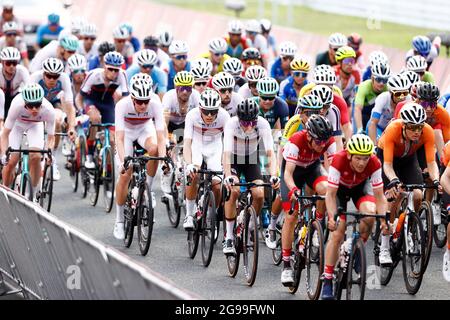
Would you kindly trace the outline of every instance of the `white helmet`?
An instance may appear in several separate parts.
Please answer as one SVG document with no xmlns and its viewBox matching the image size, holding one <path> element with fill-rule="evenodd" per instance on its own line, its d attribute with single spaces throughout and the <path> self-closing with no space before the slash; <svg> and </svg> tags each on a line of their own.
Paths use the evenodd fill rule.
<svg viewBox="0 0 450 320">
<path fill-rule="evenodd" d="M 424 109 L 421 105 L 414 102 L 407 102 L 403 107 L 400 112 L 400 118 L 402 119 L 404 123 L 409 124 L 424 124 L 427 118 L 426 113 Z"/>
<path fill-rule="evenodd" d="M 233 89 L 235 85 L 235 81 L 234 77 L 230 74 L 226 72 L 220 72 L 213 76 L 212 80 L 212 84 L 215 90 L 225 89 L 229 89 L 229 88 Z"/>
<path fill-rule="evenodd" d="M 87 69 L 87 61 L 85 57 L 83 55 L 79 54 L 75 53 L 77 54 L 73 54 L 67 61 L 67 63 L 71 71 L 72 72 L 81 70 L 86 71 Z"/>
<path fill-rule="evenodd" d="M 228 33 L 233 34 L 242 34 L 243 29 L 243 25 L 241 21 L 237 20 L 233 20 L 228 23 Z"/>
<path fill-rule="evenodd" d="M 150 82 L 140 79 L 138 79 L 134 78 L 134 79 L 130 84 L 130 94 L 132 98 L 139 100 L 148 100 L 151 98 L 152 94 L 152 87 Z"/>
<path fill-rule="evenodd" d="M 146 73 L 138 73 L 131 77 L 130 82 L 130 83 L 134 82 L 132 81 L 143 80 L 150 83 L 150 86 L 153 87 L 153 81 L 150 75 Z"/>
<path fill-rule="evenodd" d="M 201 109 L 210 110 L 219 110 L 219 109 L 221 105 L 221 99 L 219 93 L 213 89 L 207 88 L 206 90 L 201 93 L 200 97 L 199 106 Z"/>
<path fill-rule="evenodd" d="M 209 50 L 214 53 L 217 54 L 224 54 L 227 50 L 227 46 L 228 48 L 227 42 L 222 38 L 213 38 L 209 43 Z"/>
<path fill-rule="evenodd" d="M 169 47 L 173 40 L 173 36 L 171 32 L 167 31 L 164 31 L 160 33 L 159 38 L 159 43 L 160 45 L 165 47 Z"/>
<path fill-rule="evenodd" d="M 262 30 L 260 31 L 265 32 L 270 32 L 271 28 L 272 28 L 272 24 L 270 20 L 266 19 L 262 19 L 261 18 L 260 23 Z"/>
<path fill-rule="evenodd" d="M 421 56 L 416 55 L 409 58 L 406 63 L 407 69 L 416 72 L 423 72 L 425 71 L 427 67 L 427 63 L 425 58 Z"/>
<path fill-rule="evenodd" d="M 157 55 L 153 50 L 147 49 L 143 49 L 137 53 L 137 62 L 140 67 L 144 66 L 145 65 L 150 65 L 154 66 L 157 63 L 158 59 Z"/>
<path fill-rule="evenodd" d="M 311 90 L 310 94 L 311 94 L 319 98 L 323 105 L 328 105 L 332 103 L 334 98 L 333 92 L 331 88 L 325 85 L 317 85 Z"/>
<path fill-rule="evenodd" d="M 374 76 L 379 76 L 377 77 L 387 78 L 389 77 L 391 72 L 390 67 L 387 63 L 383 63 L 379 62 L 377 63 L 375 63 L 371 68 L 373 77 Z"/>
<path fill-rule="evenodd" d="M 245 73 L 245 78 L 249 81 L 256 82 L 261 79 L 265 77 L 267 77 L 267 71 L 264 67 L 257 65 L 252 66 L 248 67 Z"/>
<path fill-rule="evenodd" d="M 189 52 L 189 48 L 186 42 L 181 40 L 174 40 L 169 47 L 169 54 L 173 55 L 186 54 Z"/>
<path fill-rule="evenodd" d="M 317 84 L 329 85 L 333 85 L 337 82 L 337 78 L 335 72 L 330 70 L 320 70 L 322 71 L 315 72 L 313 82 Z"/>
<path fill-rule="evenodd" d="M 382 51 L 377 50 L 372 52 L 371 52 L 369 56 L 369 62 L 371 66 L 378 62 L 386 63 L 387 65 L 388 61 L 388 58 L 384 52 Z"/>
<path fill-rule="evenodd" d="M 86 23 L 81 30 L 81 34 L 82 36 L 91 37 L 97 37 L 97 29 L 96 25 L 91 23 Z"/>
<path fill-rule="evenodd" d="M 18 49 L 14 47 L 6 47 L 1 51 L 0 55 L 0 59 L 3 61 L 18 61 L 22 58 Z"/>
<path fill-rule="evenodd" d="M 113 38 L 116 39 L 123 39 L 127 40 L 130 36 L 128 29 L 122 26 L 117 26 L 113 31 Z"/>
<path fill-rule="evenodd" d="M 240 59 L 234 58 L 230 58 L 226 60 L 225 60 L 223 64 L 223 70 L 235 76 L 240 75 L 242 72 L 244 68 L 242 63 Z"/>
<path fill-rule="evenodd" d="M 403 74 L 397 74 L 399 75 L 392 76 L 388 79 L 387 86 L 388 86 L 388 90 L 392 92 L 397 91 L 404 91 L 409 90 L 411 86 L 411 82 L 409 81 L 408 77 Z"/>
<path fill-rule="evenodd" d="M 282 42 L 279 47 L 280 56 L 295 56 L 295 55 L 297 52 L 297 47 L 293 42 L 289 41 L 284 41 L 286 42 Z"/>
<path fill-rule="evenodd" d="M 49 58 L 43 61 L 42 67 L 43 71 L 52 74 L 61 74 L 64 70 L 64 66 L 63 62 L 59 59 L 55 58 Z"/>
<path fill-rule="evenodd" d="M 329 65 L 325 64 L 320 64 L 322 65 L 317 65 L 314 69 L 314 73 L 316 73 L 322 71 L 334 71 L 333 67 Z"/>
<path fill-rule="evenodd" d="M 328 44 L 332 47 L 339 47 L 346 46 L 348 42 L 348 40 L 346 36 L 344 34 L 340 33 L 335 33 L 331 34 L 328 40 Z"/>
<path fill-rule="evenodd" d="M 212 71 L 213 67 L 212 62 L 208 59 L 204 58 L 200 58 L 193 61 L 191 61 L 191 73 L 193 74 L 194 78 L 195 81 L 208 80 Z"/>
<path fill-rule="evenodd" d="M 411 85 L 421 80 L 419 76 L 416 72 L 409 70 L 403 70 L 401 73 L 401 75 L 407 78 L 411 84 Z"/>
<path fill-rule="evenodd" d="M 18 25 L 15 21 L 11 21 L 3 24 L 3 33 L 4 33 L 12 31 L 17 32 L 19 29 Z"/>
<path fill-rule="evenodd" d="M 248 33 L 249 32 L 261 33 L 261 25 L 258 20 L 253 19 L 248 21 L 247 22 L 245 29 Z"/>
<path fill-rule="evenodd" d="M 87 22 L 83 17 L 75 17 L 71 22 L 71 33 L 74 34 L 79 34 Z"/>
</svg>

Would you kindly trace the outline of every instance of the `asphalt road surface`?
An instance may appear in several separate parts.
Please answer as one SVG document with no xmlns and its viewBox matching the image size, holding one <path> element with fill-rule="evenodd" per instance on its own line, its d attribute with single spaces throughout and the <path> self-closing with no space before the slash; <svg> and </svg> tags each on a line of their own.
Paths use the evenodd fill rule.
<svg viewBox="0 0 450 320">
<path fill-rule="evenodd" d="M 130 248 L 125 248 L 122 241 L 116 240 L 112 233 L 115 217 L 115 207 L 108 215 L 103 209 L 103 202 L 101 197 L 96 207 L 92 207 L 87 199 L 81 199 L 81 192 L 73 193 L 71 182 L 67 171 L 60 166 L 62 179 L 55 184 L 52 213 L 67 222 L 75 226 L 99 240 L 125 253 L 139 262 L 144 264 L 172 281 L 179 286 L 193 292 L 206 299 L 236 300 L 247 299 L 302 300 L 307 299 L 303 272 L 299 290 L 295 295 L 291 295 L 280 283 L 281 268 L 272 264 L 271 252 L 260 238 L 260 254 L 256 281 L 252 288 L 245 284 L 241 258 L 241 265 L 236 278 L 229 278 L 225 258 L 222 252 L 221 241 L 222 235 L 217 243 L 213 255 L 211 265 L 207 268 L 203 267 L 200 251 L 193 261 L 188 257 L 187 244 L 187 233 L 181 228 L 182 221 L 176 230 L 170 225 L 165 208 L 160 202 L 161 193 L 159 176 L 155 177 L 154 187 L 156 194 L 157 205 L 155 211 L 156 222 L 154 228 L 150 249 L 147 257 L 141 257 L 135 240 Z M 366 288 L 366 299 L 394 300 L 429 299 L 433 300 L 444 299 L 449 299 L 450 285 L 442 277 L 442 259 L 445 249 L 439 249 L 433 245 L 430 261 L 419 292 L 414 296 L 409 295 L 406 290 L 403 278 L 401 263 L 397 267 L 389 284 L 385 287 L 376 285 L 376 280 L 372 288 Z M 369 270 L 374 270 L 373 249 L 372 241 L 369 239 L 366 250 Z"/>
</svg>

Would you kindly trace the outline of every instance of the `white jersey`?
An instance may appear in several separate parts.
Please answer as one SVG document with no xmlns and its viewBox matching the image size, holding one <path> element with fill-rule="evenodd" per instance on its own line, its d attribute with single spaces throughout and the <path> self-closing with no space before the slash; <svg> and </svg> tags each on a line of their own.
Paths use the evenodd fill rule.
<svg viewBox="0 0 450 320">
<path fill-rule="evenodd" d="M 273 137 L 272 137 L 270 125 L 267 120 L 260 116 L 258 116 L 257 125 L 252 131 L 245 133 L 240 125 L 238 117 L 236 116 L 230 119 L 227 123 L 224 130 L 224 152 L 230 152 L 235 155 L 242 156 L 248 156 L 254 154 L 258 149 L 258 145 L 262 145 L 261 152 L 264 151 L 273 150 Z"/>
<path fill-rule="evenodd" d="M 391 108 L 391 94 L 388 90 L 378 95 L 375 101 L 375 105 L 371 112 L 371 119 L 378 119 L 377 127 L 383 131 L 387 126 L 393 117 L 394 113 L 395 106 Z M 411 101 L 411 97 L 409 94 L 406 98 L 407 101 Z"/>
<path fill-rule="evenodd" d="M 185 120 L 184 139 L 191 139 L 193 145 L 200 146 L 208 145 L 213 144 L 218 144 L 222 145 L 222 135 L 224 128 L 226 124 L 230 118 L 230 115 L 223 109 L 219 109 L 216 119 L 213 123 L 209 125 L 205 124 L 202 118 L 200 108 L 195 108 L 188 112 Z M 192 148 L 193 151 L 197 151 L 197 148 Z"/>
<path fill-rule="evenodd" d="M 32 74 L 30 80 L 32 83 L 36 83 L 40 84 L 43 89 L 45 93 L 45 97 L 49 102 L 54 103 L 57 99 L 61 99 L 62 95 L 64 98 L 64 102 L 68 103 L 73 104 L 73 94 L 71 82 L 69 77 L 65 72 L 61 73 L 59 78 L 56 83 L 55 87 L 50 89 L 46 87 L 43 78 L 44 71 L 40 70 Z"/>
<path fill-rule="evenodd" d="M 228 113 L 231 117 L 233 117 L 237 115 L 237 108 L 238 104 L 244 100 L 241 95 L 235 92 L 232 92 L 231 100 L 229 104 L 224 106 L 225 105 L 222 105 L 222 109 L 223 107 Z"/>
<path fill-rule="evenodd" d="M 16 38 L 14 47 L 20 51 L 21 55 L 27 53 L 27 46 L 25 42 L 21 37 L 17 36 Z M 5 36 L 1 36 L 3 37 L 0 37 L 0 51 L 7 47 Z"/>
<path fill-rule="evenodd" d="M 157 61 L 157 66 L 161 68 L 162 65 L 165 65 L 169 63 L 171 59 L 170 60 L 170 56 L 165 52 L 159 48 L 158 47 L 157 53 L 158 63 Z"/>
<path fill-rule="evenodd" d="M 29 68 L 31 74 L 42 69 L 42 63 L 47 59 L 53 57 L 53 58 L 57 58 L 57 53 L 59 45 L 59 41 L 55 40 L 53 40 L 44 47 L 38 51 L 37 52 L 35 56 L 31 62 Z"/>
<path fill-rule="evenodd" d="M 6 129 L 12 130 L 14 126 L 18 126 L 24 128 L 28 128 L 36 124 L 41 122 L 45 122 L 48 135 L 54 135 L 55 131 L 55 110 L 51 104 L 44 98 L 42 102 L 42 105 L 37 116 L 32 116 L 29 111 L 25 107 L 25 103 L 21 95 L 17 95 L 13 100 L 7 117 L 4 125 Z"/>
<path fill-rule="evenodd" d="M 339 120 L 341 119 L 340 110 L 333 104 L 331 104 L 326 115 L 326 117 L 330 122 L 332 126 L 333 133 L 331 134 L 334 136 L 338 136 L 342 135 L 341 121 Z"/>
<path fill-rule="evenodd" d="M 268 44 L 267 40 L 263 35 L 259 34 L 258 33 L 255 37 L 255 39 L 253 42 L 248 36 L 247 39 L 247 43 L 248 47 L 257 48 L 262 56 L 268 54 Z"/>
<path fill-rule="evenodd" d="M 134 49 L 132 45 L 129 41 L 126 41 L 124 47 L 121 52 L 120 52 L 125 59 L 132 58 L 133 58 L 134 53 L 135 53 Z"/>
<path fill-rule="evenodd" d="M 4 66 L 0 65 L 0 88 L 8 95 L 14 96 L 18 93 L 20 88 L 24 85 L 30 83 L 30 75 L 27 69 L 23 66 L 17 64 L 16 71 L 14 76 L 10 81 L 6 80 L 5 76 L 3 73 L 3 67 Z"/>
<path fill-rule="evenodd" d="M 132 99 L 130 96 L 120 100 L 116 105 L 115 110 L 115 121 L 116 131 L 131 131 L 140 130 L 149 124 L 149 121 L 154 120 L 156 131 L 165 131 L 165 125 L 162 105 L 158 95 L 153 94 L 145 111 L 141 113 L 136 112 Z"/>
<path fill-rule="evenodd" d="M 5 95 L 3 91 L 3 90 L 0 89 L 0 119 L 3 120 L 5 116 Z"/>
<path fill-rule="evenodd" d="M 182 124 L 185 120 L 186 114 L 191 110 L 198 107 L 200 99 L 200 95 L 197 90 L 192 90 L 192 94 L 190 95 L 186 110 L 181 111 L 177 96 L 176 89 L 172 89 L 167 92 L 163 97 L 162 102 L 164 109 L 164 111 L 170 114 L 169 121 L 174 124 L 178 125 Z"/>
<path fill-rule="evenodd" d="M 252 98 L 253 96 L 250 89 L 248 85 L 248 83 L 246 83 L 239 89 L 238 94 L 244 99 Z"/>
<path fill-rule="evenodd" d="M 86 59 L 88 61 L 95 56 L 98 56 L 98 44 L 96 43 L 93 44 L 91 49 L 88 51 L 87 52 L 84 46 L 84 40 L 81 40 L 80 39 L 78 48 L 76 52 L 84 56 Z"/>
</svg>

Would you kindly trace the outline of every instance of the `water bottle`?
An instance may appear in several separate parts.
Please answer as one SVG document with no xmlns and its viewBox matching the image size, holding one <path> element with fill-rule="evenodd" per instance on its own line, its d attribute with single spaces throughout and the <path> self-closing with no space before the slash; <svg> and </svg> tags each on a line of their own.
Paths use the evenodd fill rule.
<svg viewBox="0 0 450 320">
<path fill-rule="evenodd" d="M 306 238 L 307 228 L 305 224 L 299 231 L 299 252 L 302 253 L 303 253 L 305 246 L 305 240 Z"/>
<path fill-rule="evenodd" d="M 396 218 L 394 222 L 394 230 L 393 239 L 394 243 L 396 242 L 400 235 L 401 230 L 404 222 L 405 217 L 405 213 L 401 213 L 398 219 Z"/>
</svg>

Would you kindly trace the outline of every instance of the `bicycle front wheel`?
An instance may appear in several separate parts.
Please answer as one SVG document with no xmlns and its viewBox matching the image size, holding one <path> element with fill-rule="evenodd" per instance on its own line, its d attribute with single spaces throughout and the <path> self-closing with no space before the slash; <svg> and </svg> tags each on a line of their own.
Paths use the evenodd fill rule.
<svg viewBox="0 0 450 320">
<path fill-rule="evenodd" d="M 113 151 L 111 147 L 107 147 L 104 151 L 103 156 L 103 160 L 102 162 L 103 166 L 101 175 L 101 179 L 103 184 L 103 191 L 105 211 L 108 213 L 111 212 L 112 207 L 114 202 L 115 175 L 114 155 Z"/>
<path fill-rule="evenodd" d="M 50 212 L 52 202 L 53 182 L 53 166 L 51 165 L 47 165 L 47 163 L 44 167 L 44 172 L 42 180 L 41 192 L 39 202 L 41 207 L 49 212 Z"/>
<path fill-rule="evenodd" d="M 20 193 L 29 200 L 32 201 L 33 201 L 33 191 L 31 182 L 31 178 L 29 174 L 27 173 L 22 173 L 21 176 L 20 189 Z"/>
<path fill-rule="evenodd" d="M 367 271 L 365 250 L 364 243 L 360 237 L 356 242 L 353 243 L 352 249 L 352 253 L 350 254 L 347 272 L 346 300 L 364 300 L 366 281 L 366 271 Z"/>
<path fill-rule="evenodd" d="M 322 286 L 322 282 L 321 277 L 324 271 L 324 239 L 322 229 L 320 223 L 315 219 L 309 226 L 307 242 L 305 250 L 306 250 L 306 289 L 309 300 L 318 300 L 320 296 Z"/>
<path fill-rule="evenodd" d="M 212 256 L 214 247 L 214 242 L 216 223 L 216 215 L 215 198 L 213 193 L 210 190 L 206 195 L 203 205 L 202 219 L 201 224 L 201 243 L 202 259 L 204 267 L 208 267 L 211 261 Z"/>
<path fill-rule="evenodd" d="M 258 250 L 259 246 L 258 235 L 258 218 L 255 210 L 252 205 L 246 209 L 245 218 L 245 227 L 243 231 L 243 250 L 244 272 L 246 278 L 246 282 L 248 286 L 252 286 L 256 280 L 258 260 Z"/>
<path fill-rule="evenodd" d="M 425 254 L 423 271 L 424 273 L 427 268 L 431 253 L 433 240 L 433 212 L 430 203 L 427 201 L 423 201 L 419 209 L 418 214 L 421 220 L 424 235 L 425 243 Z"/>
<path fill-rule="evenodd" d="M 154 213 L 151 193 L 148 187 L 147 183 L 144 182 L 141 186 L 139 194 L 137 210 L 137 227 L 139 247 L 141 255 L 145 256 L 148 252 L 150 246 L 153 228 Z"/>
</svg>

